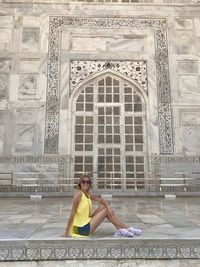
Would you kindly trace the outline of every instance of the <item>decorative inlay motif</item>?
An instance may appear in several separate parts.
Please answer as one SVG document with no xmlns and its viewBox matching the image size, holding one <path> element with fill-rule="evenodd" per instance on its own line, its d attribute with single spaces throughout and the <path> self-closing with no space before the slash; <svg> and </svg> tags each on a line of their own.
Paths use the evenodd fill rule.
<svg viewBox="0 0 200 267">
<path fill-rule="evenodd" d="M 166 253 L 169 258 L 175 258 L 177 255 L 177 248 L 175 247 L 167 247 L 166 249 Z"/>
<path fill-rule="evenodd" d="M 78 248 L 73 248 L 73 247 L 69 249 L 69 256 L 70 258 L 74 258 L 74 259 L 78 257 L 80 254 L 80 249 Z"/>
<path fill-rule="evenodd" d="M 89 76 L 95 73 L 102 71 L 106 69 L 110 69 L 117 72 L 121 73 L 133 80 L 137 82 L 144 90 L 148 95 L 147 83 L 146 64 L 146 62 L 144 61 L 72 61 L 71 64 L 70 86 L 70 96 L 74 90 L 79 83 Z"/>
<path fill-rule="evenodd" d="M 125 255 L 129 258 L 133 258 L 135 256 L 136 252 L 135 248 L 126 248 L 124 252 L 125 252 Z"/>
<path fill-rule="evenodd" d="M 63 247 L 62 249 L 55 249 L 55 252 L 56 258 L 61 259 L 65 258 L 66 251 Z"/>
<path fill-rule="evenodd" d="M 148 247 L 140 247 L 139 250 L 139 255 L 143 258 L 148 258 L 150 256 L 150 252 Z"/>
<path fill-rule="evenodd" d="M 0 248 L 0 259 L 1 261 L 5 260 L 5 259 L 8 255 L 9 254 L 9 250 L 7 249 L 2 248 L 1 250 Z"/>
<path fill-rule="evenodd" d="M 122 253 L 122 249 L 119 247 L 114 247 L 116 248 L 112 248 L 111 247 L 110 252 L 113 258 L 120 258 L 120 257 Z"/>
<path fill-rule="evenodd" d="M 83 18 L 77 17 L 50 17 L 50 28 L 49 51 L 48 76 L 46 119 L 45 144 L 45 154 L 54 154 L 58 153 L 59 105 L 60 99 L 59 95 L 60 81 L 60 63 L 61 53 L 60 49 L 61 41 L 61 32 L 66 28 L 96 28 L 113 29 L 124 28 L 145 29 L 150 28 L 154 29 L 155 34 L 156 52 L 155 50 L 157 75 L 157 83 L 159 95 L 158 99 L 160 131 L 160 150 L 161 154 L 173 154 L 173 139 L 171 115 L 170 87 L 169 84 L 169 76 L 168 55 L 167 46 L 166 19 L 145 19 L 123 18 L 93 18 L 87 17 Z"/>
<path fill-rule="evenodd" d="M 42 249 L 41 250 L 41 257 L 46 259 L 50 258 L 50 257 L 52 253 L 52 249 L 50 248 L 44 248 Z"/>
<path fill-rule="evenodd" d="M 194 250 L 195 255 L 200 259 L 200 247 L 195 247 Z"/>
<path fill-rule="evenodd" d="M 14 248 L 13 250 L 12 248 L 12 253 L 11 254 L 13 259 L 14 257 L 16 261 L 17 260 L 21 258 L 23 254 L 23 250 L 18 248 Z"/>
<path fill-rule="evenodd" d="M 92 257 L 95 253 L 94 249 L 90 247 L 86 247 L 88 248 L 83 248 L 82 253 L 84 257 L 84 258 L 88 258 L 88 259 Z"/>
<path fill-rule="evenodd" d="M 163 254 L 163 248 L 161 247 L 156 247 L 154 248 L 153 249 L 153 254 L 154 254 L 156 258 L 160 258 Z"/>
<path fill-rule="evenodd" d="M 29 257 L 27 258 L 31 260 L 35 258 L 36 258 L 38 251 L 38 249 L 32 248 L 28 248 L 26 251 L 26 256 Z"/>
<path fill-rule="evenodd" d="M 191 256 L 191 248 L 187 247 L 183 247 L 181 248 L 180 249 L 180 253 L 184 256 L 182 257 L 187 258 L 190 254 Z"/>
<path fill-rule="evenodd" d="M 108 253 L 108 249 L 106 248 L 97 248 L 96 252 L 97 250 L 97 255 L 101 258 L 103 259 L 107 257 Z"/>
</svg>

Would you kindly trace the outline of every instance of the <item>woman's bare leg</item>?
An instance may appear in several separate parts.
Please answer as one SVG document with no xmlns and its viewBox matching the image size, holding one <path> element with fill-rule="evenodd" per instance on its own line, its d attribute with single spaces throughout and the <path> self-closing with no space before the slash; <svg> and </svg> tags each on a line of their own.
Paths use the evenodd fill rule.
<svg viewBox="0 0 200 267">
<path fill-rule="evenodd" d="M 106 207 L 100 207 L 99 211 L 94 214 L 90 221 L 90 233 L 93 233 L 96 229 L 102 222 L 107 216 L 108 212 Z"/>
<path fill-rule="evenodd" d="M 94 232 L 95 230 L 101 223 L 105 218 L 109 218 L 108 219 L 117 229 L 124 228 L 128 228 L 128 226 L 121 221 L 116 215 L 113 210 L 110 206 L 107 207 L 102 205 L 93 213 L 92 218 L 90 222 L 90 233 Z"/>
<path fill-rule="evenodd" d="M 93 217 L 103 209 L 106 207 L 103 205 L 102 205 L 100 206 L 92 213 L 91 217 Z"/>
<path fill-rule="evenodd" d="M 114 224 L 117 229 L 123 228 L 127 228 L 130 227 L 123 222 L 122 221 L 122 220 L 117 217 L 115 213 L 111 207 L 112 206 L 108 206 L 108 213 L 107 218 Z"/>
</svg>

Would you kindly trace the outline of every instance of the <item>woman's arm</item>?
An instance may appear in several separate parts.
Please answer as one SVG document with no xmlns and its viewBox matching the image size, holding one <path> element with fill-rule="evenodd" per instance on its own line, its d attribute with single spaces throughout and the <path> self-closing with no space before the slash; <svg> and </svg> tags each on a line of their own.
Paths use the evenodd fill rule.
<svg viewBox="0 0 200 267">
<path fill-rule="evenodd" d="M 105 206 L 108 206 L 109 204 L 106 200 L 100 197 L 98 197 L 94 195 L 89 194 L 91 195 L 90 196 L 91 200 L 96 201 Z"/>
<path fill-rule="evenodd" d="M 70 227 L 73 221 L 73 219 L 77 209 L 82 196 L 82 193 L 80 191 L 76 191 L 74 194 L 72 205 L 71 213 L 70 214 L 67 225 L 65 232 L 65 236 L 68 237 L 70 236 Z"/>
</svg>

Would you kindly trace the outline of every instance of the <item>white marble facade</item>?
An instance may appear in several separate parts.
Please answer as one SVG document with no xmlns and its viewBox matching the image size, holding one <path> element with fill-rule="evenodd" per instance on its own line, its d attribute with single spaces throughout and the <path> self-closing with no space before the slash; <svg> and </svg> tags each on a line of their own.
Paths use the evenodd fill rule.
<svg viewBox="0 0 200 267">
<path fill-rule="evenodd" d="M 129 82 L 137 86 L 144 96 L 145 102 L 145 154 L 148 161 L 145 170 L 147 176 L 152 176 L 154 172 L 163 170 L 167 172 L 166 165 L 167 159 L 173 165 L 174 173 L 165 173 L 165 177 L 172 175 L 178 171 L 192 171 L 194 162 L 196 174 L 200 172 L 200 107 L 200 8 L 198 3 L 178 4 L 174 3 L 170 5 L 162 3 L 147 4 L 123 3 L 67 3 L 63 1 L 42 1 L 24 1 L 18 2 L 14 1 L 0 1 L 1 14 L 0 19 L 0 173 L 13 172 L 39 172 L 41 164 L 44 164 L 43 173 L 52 173 L 61 172 L 61 176 L 68 177 L 72 175 L 73 140 L 72 109 L 74 96 L 84 82 L 94 78 L 102 71 L 96 62 L 103 64 L 121 62 L 117 70 L 113 69 L 111 73 L 117 73 L 122 78 L 126 75 Z M 146 66 L 145 72 L 138 74 L 127 75 L 128 64 L 123 68 L 123 62 L 145 62 Z M 90 72 L 86 70 L 94 65 L 97 69 Z M 80 71 L 73 75 L 73 65 Z M 105 20 L 105 27 L 99 19 Z M 78 69 L 79 65 L 83 66 L 82 71 Z M 83 18 L 81 23 L 75 19 Z M 46 166 L 46 161 L 49 166 L 50 172 Z M 133 20 L 131 25 L 127 20 Z M 142 80 L 147 84 L 142 86 Z M 56 20 L 51 19 L 56 15 Z M 77 82 L 81 74 L 81 80 Z M 185 163 L 183 168 L 183 159 Z"/>
</svg>

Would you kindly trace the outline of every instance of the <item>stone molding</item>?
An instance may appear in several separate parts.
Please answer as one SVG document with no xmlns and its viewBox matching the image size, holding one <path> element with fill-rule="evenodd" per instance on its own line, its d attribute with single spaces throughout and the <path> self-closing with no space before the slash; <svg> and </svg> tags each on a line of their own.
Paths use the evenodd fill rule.
<svg viewBox="0 0 200 267">
<path fill-rule="evenodd" d="M 65 157 L 59 156 L 25 156 L 7 156 L 9 157 L 4 156 L 2 157 L 0 157 L 0 163 L 64 163 L 66 159 Z"/>
<path fill-rule="evenodd" d="M 178 239 L 174 240 L 166 239 L 165 241 L 157 239 L 144 239 L 146 240 L 138 239 L 131 239 L 123 238 L 119 239 L 115 238 L 97 239 L 73 239 L 45 240 L 24 240 L 20 241 L 16 240 L 8 241 L 0 241 L 0 261 L 23 261 L 46 260 L 71 260 L 88 259 L 92 260 L 97 259 L 171 259 L 200 259 L 200 250 L 199 239 L 193 239 L 189 240 L 185 239 Z"/>
<path fill-rule="evenodd" d="M 172 157 L 168 156 L 152 156 L 153 161 L 154 159 L 154 164 L 167 163 L 165 162 L 174 163 L 172 162 L 177 163 L 182 163 L 180 162 L 191 163 L 200 162 L 200 156 L 185 156 L 187 157 L 181 156 L 170 156 Z"/>
<path fill-rule="evenodd" d="M 60 16 L 56 17 L 50 17 L 49 24 L 50 33 L 49 36 L 49 48 L 48 71 L 47 102 L 46 100 L 46 118 L 45 141 L 44 154 L 58 154 L 59 120 L 60 86 L 61 50 L 61 39 L 62 33 L 65 29 L 74 27 L 83 28 L 123 29 L 127 28 L 142 29 L 147 29 L 149 28 L 154 30 L 155 38 L 155 46 L 156 66 L 157 76 L 158 98 L 158 109 L 160 144 L 160 154 L 174 154 L 174 148 L 172 128 L 171 101 L 169 78 L 168 53 L 167 46 L 167 25 L 165 19 L 154 19 L 118 18 L 109 18 L 107 17 L 103 18 L 81 17 L 65 17 Z"/>
</svg>

